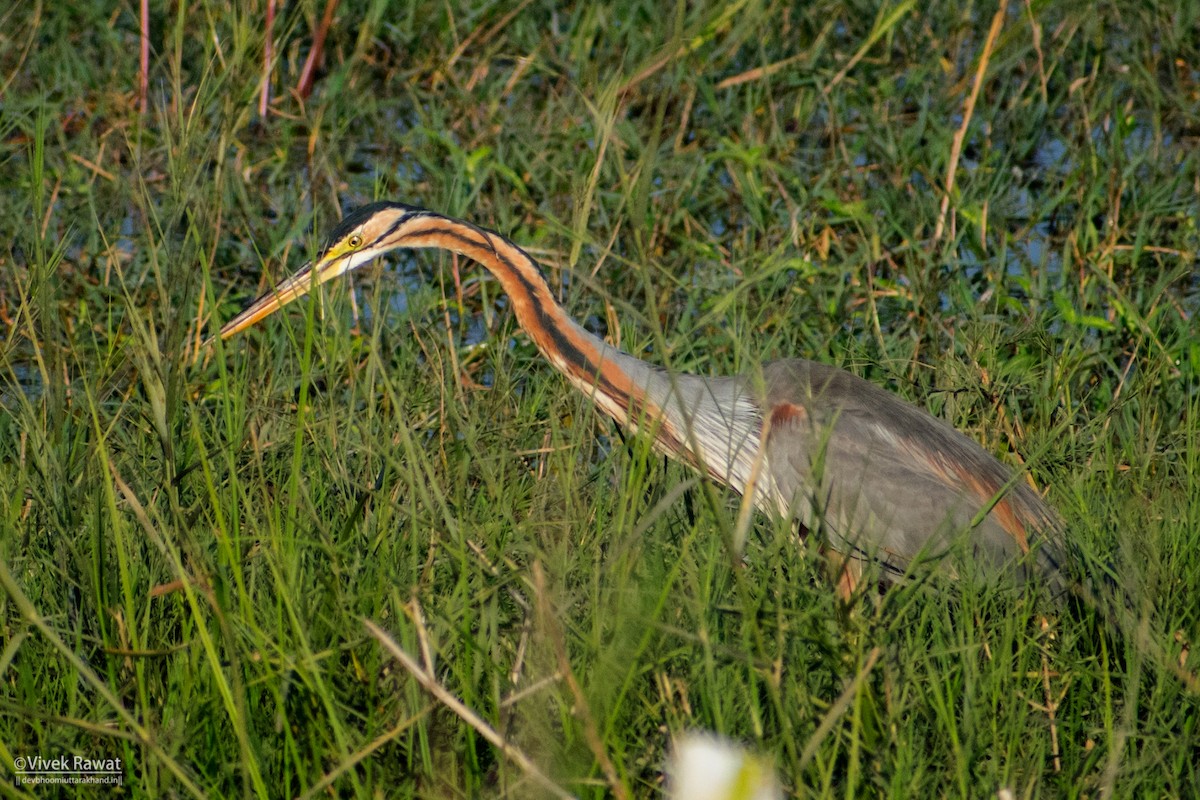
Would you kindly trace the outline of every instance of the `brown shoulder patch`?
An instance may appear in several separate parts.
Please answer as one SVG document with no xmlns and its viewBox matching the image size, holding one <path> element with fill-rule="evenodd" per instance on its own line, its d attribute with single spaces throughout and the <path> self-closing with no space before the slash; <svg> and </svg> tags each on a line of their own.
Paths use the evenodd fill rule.
<svg viewBox="0 0 1200 800">
<path fill-rule="evenodd" d="M 808 419 L 808 412 L 804 407 L 796 404 L 786 402 L 782 402 L 772 408 L 770 416 L 770 424 L 772 428 L 776 428 L 786 425 L 804 422 Z"/>
</svg>

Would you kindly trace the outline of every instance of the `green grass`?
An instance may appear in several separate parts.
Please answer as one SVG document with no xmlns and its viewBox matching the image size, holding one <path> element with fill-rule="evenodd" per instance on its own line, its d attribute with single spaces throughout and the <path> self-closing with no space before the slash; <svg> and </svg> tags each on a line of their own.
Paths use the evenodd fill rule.
<svg viewBox="0 0 1200 800">
<path fill-rule="evenodd" d="M 560 788 L 580 797 L 655 796 L 671 732 L 713 728 L 771 756 L 796 797 L 988 797 L 1006 786 L 1019 797 L 1185 796 L 1200 784 L 1200 704 L 1170 662 L 1198 671 L 1181 649 L 1200 635 L 1200 233 L 1199 229 L 1200 10 L 1188 3 L 1012 3 L 990 49 L 991 5 L 831 3 L 505 5 L 341 3 L 312 97 L 291 95 L 325 5 L 286 3 L 276 27 L 272 114 L 256 117 L 263 49 L 262 12 L 225 0 L 154 6 L 149 112 L 137 113 L 137 15 L 87 2 L 16 4 L 0 15 L 0 774 L 31 755 L 120 758 L 128 796 L 540 796 L 537 784 L 395 660 L 364 623 L 372 621 Z M 799 355 L 846 367 L 941 415 L 1011 463 L 1028 463 L 1080 547 L 1113 564 L 1142 618 L 1140 634 L 1082 608 L 1060 609 L 1049 632 L 1037 625 L 1044 606 L 1004 589 L 904 587 L 840 611 L 818 560 L 786 528 L 757 517 L 741 564 L 726 549 L 738 501 L 616 431 L 532 349 L 495 284 L 474 265 L 427 253 L 343 281 L 213 351 L 196 352 L 200 337 L 309 255 L 346 208 L 380 197 L 416 203 L 497 229 L 536 253 L 571 313 L 649 360 L 704 374 L 730 374 L 769 358 Z M 945 227 L 937 236 L 953 143 L 984 52 L 989 61 L 965 135 Z M 43 796 L 4 779 L 3 796 Z"/>
</svg>

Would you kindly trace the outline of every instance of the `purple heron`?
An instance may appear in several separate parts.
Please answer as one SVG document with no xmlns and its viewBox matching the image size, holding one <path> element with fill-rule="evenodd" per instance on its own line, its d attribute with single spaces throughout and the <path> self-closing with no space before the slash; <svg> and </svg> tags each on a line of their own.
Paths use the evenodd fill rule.
<svg viewBox="0 0 1200 800">
<path fill-rule="evenodd" d="M 915 560 L 936 557 L 962 544 L 963 564 L 978 565 L 983 577 L 1009 570 L 1026 578 L 1036 573 L 1059 587 L 1060 519 L 1035 491 L 976 442 L 925 411 L 844 370 L 801 359 L 772 361 L 752 376 L 708 377 L 670 372 L 610 346 L 572 320 L 556 300 L 533 257 L 497 233 L 434 212 L 394 202 L 377 202 L 352 211 L 332 232 L 318 258 L 250 304 L 218 332 L 222 340 L 250 326 L 319 285 L 397 248 L 438 248 L 469 258 L 492 272 L 510 298 L 519 324 L 553 366 L 619 425 L 651 435 L 657 449 L 732 488 L 760 510 L 822 533 L 822 544 L 837 572 L 839 592 L 847 599 L 858 582 L 864 562 L 878 561 L 885 584 L 903 574 Z"/>
</svg>

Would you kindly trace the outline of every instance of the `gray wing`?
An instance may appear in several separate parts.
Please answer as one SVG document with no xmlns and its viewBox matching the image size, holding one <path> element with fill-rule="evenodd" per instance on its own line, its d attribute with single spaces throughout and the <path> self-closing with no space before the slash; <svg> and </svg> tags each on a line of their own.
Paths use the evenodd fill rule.
<svg viewBox="0 0 1200 800">
<path fill-rule="evenodd" d="M 958 546 L 985 574 L 993 574 L 1021 560 L 1032 548 L 1039 570 L 1057 578 L 1060 556 L 1058 518 L 1037 494 L 974 441 L 929 414 L 874 385 L 844 371 L 801 359 L 769 363 L 764 369 L 765 396 L 764 417 L 771 419 L 765 446 L 777 505 L 811 529 L 823 529 L 831 547 L 845 554 L 878 560 L 892 572 L 902 572 L 915 558 L 935 558 Z"/>
</svg>

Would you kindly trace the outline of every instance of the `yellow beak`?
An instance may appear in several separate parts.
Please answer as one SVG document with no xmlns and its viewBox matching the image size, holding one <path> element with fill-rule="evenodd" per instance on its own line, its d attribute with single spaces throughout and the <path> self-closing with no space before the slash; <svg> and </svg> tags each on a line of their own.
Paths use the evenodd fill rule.
<svg viewBox="0 0 1200 800">
<path fill-rule="evenodd" d="M 318 262 L 315 271 L 311 262 L 305 265 L 270 291 L 258 298 L 222 327 L 219 332 L 205 341 L 203 345 L 209 345 L 219 338 L 223 340 L 255 324 L 292 301 L 306 294 L 313 288 L 341 273 L 337 268 L 338 260 L 324 259 Z"/>
</svg>

